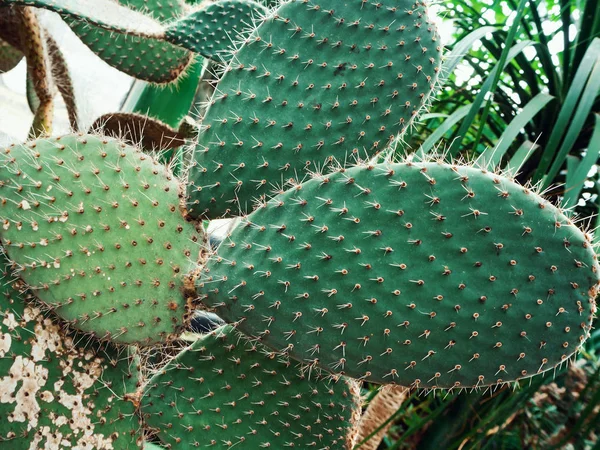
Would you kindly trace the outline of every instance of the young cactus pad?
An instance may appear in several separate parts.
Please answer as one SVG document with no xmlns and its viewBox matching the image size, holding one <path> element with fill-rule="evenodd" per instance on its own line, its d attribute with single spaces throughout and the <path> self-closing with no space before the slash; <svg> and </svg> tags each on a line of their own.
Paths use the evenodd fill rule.
<svg viewBox="0 0 600 450">
<path fill-rule="evenodd" d="M 235 53 L 217 88 L 203 122 L 205 128 L 195 152 L 195 164 L 190 171 L 190 215 L 214 217 L 239 214 L 250 210 L 257 198 L 266 197 L 305 176 L 306 172 L 331 161 L 332 157 L 342 160 L 347 156 L 364 157 L 384 149 L 393 137 L 405 131 L 426 105 L 435 85 L 441 57 L 441 44 L 424 4 L 410 0 L 375 2 L 356 0 L 337 2 L 314 0 L 291 0 L 264 19 L 255 31 Z"/>
<path fill-rule="evenodd" d="M 6 259 L 0 255 L 0 447 L 16 450 L 71 448 L 88 449 L 138 449 L 142 438 L 134 405 L 124 399 L 126 392 L 135 392 L 139 374 L 135 358 L 128 357 L 126 349 L 119 354 L 108 346 L 83 346 L 87 339 L 66 334 L 60 326 L 25 299 L 28 294 L 22 294 L 23 283 L 16 280 L 6 269 Z"/>
<path fill-rule="evenodd" d="M 146 425 L 158 432 L 158 437 L 171 449 L 190 449 L 207 446 L 250 449 L 270 448 L 279 449 L 290 447 L 328 449 L 353 448 L 353 426 L 359 414 L 358 385 L 353 381 L 340 377 L 319 377 L 319 370 L 303 371 L 294 363 L 256 343 L 251 343 L 228 325 L 200 338 L 151 378 L 145 389 L 141 406 Z"/>
<path fill-rule="evenodd" d="M 167 339 L 178 331 L 185 321 L 194 297 L 191 272 L 195 269 L 203 247 L 203 233 L 182 217 L 180 185 L 167 169 L 145 154 L 116 140 L 88 135 L 69 135 L 65 137 L 34 141 L 5 149 L 0 156 L 0 237 L 19 274 L 35 291 L 36 295 L 72 325 L 97 337 L 123 343 L 149 344 Z"/>
<path fill-rule="evenodd" d="M 110 65 L 125 73 L 137 78 L 158 83 L 170 82 L 180 77 L 186 69 L 192 58 L 192 54 L 165 41 L 160 39 L 137 36 L 130 36 L 109 31 L 82 21 L 67 19 L 69 25 L 82 41 L 95 53 Z M 173 21 L 184 13 L 184 4 L 182 0 L 119 0 L 118 4 L 152 17 L 162 23 Z"/>
<path fill-rule="evenodd" d="M 323 367 L 361 379 L 424 388 L 444 388 L 482 386 L 520 379 L 546 371 L 567 360 L 589 335 L 595 306 L 598 266 L 590 239 L 568 217 L 533 191 L 504 176 L 473 167 L 431 162 L 356 167 L 317 177 L 272 199 L 242 222 L 220 246 L 218 256 L 211 260 L 199 289 L 219 315 L 274 349 L 285 351 L 298 360 L 319 362 Z"/>
</svg>

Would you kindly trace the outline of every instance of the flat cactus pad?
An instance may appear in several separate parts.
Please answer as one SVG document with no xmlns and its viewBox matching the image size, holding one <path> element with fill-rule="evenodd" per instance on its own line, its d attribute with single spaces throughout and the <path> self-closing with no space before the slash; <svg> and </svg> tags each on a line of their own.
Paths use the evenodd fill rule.
<svg viewBox="0 0 600 450">
<path fill-rule="evenodd" d="M 88 135 L 69 135 L 9 147 L 0 153 L 0 236 L 21 277 L 34 289 L 37 296 L 70 324 L 99 338 L 125 343 L 151 344 L 175 336 L 190 316 L 194 296 L 192 274 L 202 254 L 204 236 L 200 226 L 186 221 L 181 206 L 181 186 L 168 169 L 146 154 L 115 139 Z"/>
<path fill-rule="evenodd" d="M 42 313 L 39 308 L 25 298 L 32 294 L 22 292 L 24 284 L 13 277 L 4 257 L 0 255 L 0 447 L 18 450 L 77 448 L 82 449 L 115 450 L 140 449 L 142 435 L 134 404 L 126 400 L 126 393 L 135 391 L 139 381 L 139 368 L 136 361 L 125 349 L 118 352 L 107 344 L 90 344 L 88 339 L 65 332 L 56 319 Z"/>
<path fill-rule="evenodd" d="M 242 221 L 219 248 L 218 256 L 211 260 L 199 291 L 220 316 L 267 345 L 303 361 L 317 363 L 333 371 L 368 380 L 417 387 L 474 387 L 522 379 L 553 368 L 573 355 L 590 332 L 599 273 L 591 239 L 562 212 L 532 190 L 504 176 L 473 167 L 432 162 L 360 166 L 316 178 L 279 195 Z"/>
<path fill-rule="evenodd" d="M 199 339 L 150 379 L 140 405 L 146 423 L 170 449 L 190 449 L 206 446 L 253 449 L 267 448 L 280 449 L 290 447 L 328 449 L 341 449 L 352 448 L 353 428 L 359 413 L 358 390 L 356 383 L 343 377 L 323 378 L 318 370 L 302 371 L 297 365 L 256 343 L 252 343 L 229 326 L 224 326 Z"/>
</svg>

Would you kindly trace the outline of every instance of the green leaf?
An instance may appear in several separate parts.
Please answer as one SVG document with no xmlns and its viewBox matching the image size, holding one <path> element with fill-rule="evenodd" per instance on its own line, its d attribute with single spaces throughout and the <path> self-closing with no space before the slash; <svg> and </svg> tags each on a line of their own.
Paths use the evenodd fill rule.
<svg viewBox="0 0 600 450">
<path fill-rule="evenodd" d="M 425 141 L 419 150 L 423 153 L 429 153 L 435 145 L 450 129 L 467 115 L 471 109 L 473 105 L 466 105 L 459 108 L 453 113 L 439 126 L 435 130 Z"/>
<path fill-rule="evenodd" d="M 503 65 L 498 65 L 491 71 L 489 76 L 482 86 L 477 96 L 472 104 L 468 114 L 461 126 L 458 132 L 458 137 L 452 144 L 449 150 L 450 155 L 455 155 L 460 151 L 464 137 L 474 121 L 476 115 L 487 95 L 491 90 L 495 78 L 498 72 L 504 69 L 513 58 L 527 47 L 533 44 L 533 41 L 527 40 L 518 43 L 513 46 L 508 53 Z"/>
<path fill-rule="evenodd" d="M 567 155 L 573 146 L 583 127 L 587 118 L 591 111 L 600 90 L 600 54 L 598 54 L 597 59 L 591 74 L 583 90 L 582 96 L 574 116 L 572 120 L 567 124 L 567 133 L 556 158 L 545 177 L 542 183 L 542 188 L 548 187 L 560 169 Z"/>
<path fill-rule="evenodd" d="M 509 49 L 515 39 L 520 26 L 525 7 L 529 0 L 520 0 L 515 19 L 513 24 L 510 29 L 499 61 L 499 65 L 503 66 L 508 57 Z M 487 119 L 490 110 L 494 99 L 493 95 L 488 98 L 480 119 L 476 137 L 473 145 L 473 149 L 477 150 Z M 493 81 L 489 91 L 493 93 L 496 92 L 501 76 L 502 72 L 496 71 L 493 77 Z"/>
<path fill-rule="evenodd" d="M 586 81 L 600 57 L 600 38 L 596 38 L 590 45 L 583 58 L 580 64 L 551 133 L 548 143 L 543 152 L 540 163 L 533 177 L 533 182 L 538 182 L 545 176 L 548 169 L 565 134 L 571 125 L 571 119 L 584 90 Z M 565 156 L 562 159 L 556 158 L 560 167 L 564 160 Z M 548 180 L 552 181 L 554 175 Z M 597 96 L 597 91 L 593 96 Z"/>
<path fill-rule="evenodd" d="M 595 124 L 594 131 L 588 146 L 586 154 L 580 162 L 574 167 L 568 167 L 565 188 L 565 194 L 563 200 L 563 204 L 568 207 L 576 205 L 581 191 L 590 171 L 600 156 L 600 115 L 595 113 Z"/>
<path fill-rule="evenodd" d="M 482 153 L 478 159 L 483 162 L 483 165 L 492 170 L 501 162 L 502 158 L 522 129 L 531 121 L 533 117 L 543 109 L 547 103 L 551 101 L 554 97 L 544 93 L 540 93 L 530 101 L 516 117 L 512 120 L 503 133 L 497 146 L 493 148 L 488 148 Z"/>
<path fill-rule="evenodd" d="M 499 28 L 492 26 L 484 26 L 473 31 L 456 43 L 453 47 L 451 52 L 447 55 L 445 57 L 444 63 L 442 67 L 443 75 L 443 79 L 451 75 L 454 71 L 457 65 L 473 45 L 487 34 L 496 32 Z"/>
<path fill-rule="evenodd" d="M 506 166 L 506 169 L 513 173 L 517 173 L 521 168 L 529 159 L 540 147 L 539 145 L 528 140 L 522 144 L 509 161 Z"/>
</svg>

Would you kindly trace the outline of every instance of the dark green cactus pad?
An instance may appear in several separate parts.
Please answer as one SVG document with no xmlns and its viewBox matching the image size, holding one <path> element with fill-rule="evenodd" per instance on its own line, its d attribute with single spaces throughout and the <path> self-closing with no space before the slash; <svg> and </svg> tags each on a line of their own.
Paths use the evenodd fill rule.
<svg viewBox="0 0 600 450">
<path fill-rule="evenodd" d="M 265 6 L 250 0 L 225 0 L 208 4 L 204 8 L 185 16 L 183 2 L 179 0 L 169 0 L 165 3 L 160 0 L 92 0 L 0 0 L 0 6 L 10 4 L 27 5 L 48 9 L 63 15 L 85 44 L 109 64 L 134 77 L 158 83 L 165 83 L 178 79 L 185 71 L 192 59 L 190 51 L 221 62 L 228 53 L 223 53 L 231 47 L 231 41 L 239 41 L 251 32 L 252 18 L 266 14 Z"/>
<path fill-rule="evenodd" d="M 353 428 L 360 410 L 358 399 L 358 386 L 354 381 L 339 377 L 321 377 L 318 370 L 304 371 L 291 362 L 234 331 L 230 325 L 214 330 L 211 334 L 200 338 L 151 378 L 146 387 L 141 402 L 141 409 L 146 425 L 158 433 L 158 437 L 171 449 L 189 449 L 208 446 L 250 449 L 270 448 L 281 449 L 289 447 L 302 448 L 337 449 L 352 448 Z"/>
<path fill-rule="evenodd" d="M 228 53 L 223 53 L 232 47 L 232 42 L 239 41 L 241 34 L 248 35 L 251 31 L 243 32 L 250 29 L 254 19 L 266 14 L 267 10 L 263 5 L 249 0 L 220 0 L 188 15 L 167 28 L 165 39 L 172 43 L 191 50 L 213 60 L 220 61 L 227 60 Z"/>
<path fill-rule="evenodd" d="M 196 265 L 203 247 L 203 235 L 200 228 L 183 220 L 179 183 L 166 168 L 147 155 L 114 139 L 85 135 L 69 135 L 65 137 L 34 141 L 5 149 L 0 156 L 0 236 L 21 277 L 34 289 L 38 297 L 72 325 L 99 338 L 122 343 L 149 344 L 167 339 L 176 334 L 187 319 L 193 296 L 190 285 Z"/>
<path fill-rule="evenodd" d="M 220 247 L 218 256 L 210 261 L 200 291 L 221 317 L 273 348 L 290 353 L 296 360 L 318 362 L 325 368 L 361 379 L 424 388 L 482 386 L 525 378 L 550 369 L 566 361 L 589 335 L 594 311 L 599 266 L 590 239 L 565 214 L 528 188 L 522 187 L 509 178 L 472 167 L 430 162 L 361 166 L 311 180 L 280 195 L 242 221 Z"/>
<path fill-rule="evenodd" d="M 62 15 L 85 21 L 110 31 L 140 36 L 161 38 L 164 34 L 164 27 L 156 20 L 146 15 L 121 5 L 113 0 L 0 0 L 0 7 L 13 4 L 47 9 Z"/>
<path fill-rule="evenodd" d="M 112 32 L 90 24 L 85 21 L 80 21 L 69 19 L 67 22 L 80 39 L 95 53 L 110 65 L 123 72 L 136 78 L 157 83 L 166 83 L 178 79 L 185 71 L 192 59 L 192 54 L 161 39 L 125 35 Z M 184 13 L 184 3 L 179 0 L 118 0 L 118 4 L 152 17 L 162 23 L 173 21 Z"/>
<path fill-rule="evenodd" d="M 213 97 L 203 122 L 205 129 L 195 153 L 195 164 L 190 171 L 190 211 L 193 216 L 219 217 L 250 211 L 256 199 L 268 196 L 303 178 L 306 172 L 331 161 L 332 157 L 340 160 L 366 157 L 384 149 L 393 137 L 407 129 L 426 105 L 437 79 L 441 55 L 441 47 L 436 30 L 422 4 L 407 0 L 375 2 L 356 0 L 335 3 L 318 0 L 295 0 L 284 4 L 263 22 L 234 55 Z"/>
<path fill-rule="evenodd" d="M 136 358 L 129 357 L 126 350 L 119 352 L 108 346 L 90 345 L 89 340 L 66 333 L 56 322 L 27 300 L 30 294 L 22 294 L 23 284 L 6 271 L 6 259 L 1 255 L 0 305 L 0 447 L 16 450 L 73 448 L 88 449 L 141 449 L 142 435 L 133 403 L 127 400 L 127 392 L 135 392 L 139 381 L 139 369 Z"/>
<path fill-rule="evenodd" d="M 13 69 L 23 58 L 23 53 L 5 41 L 0 38 L 0 74 L 7 72 Z"/>
</svg>

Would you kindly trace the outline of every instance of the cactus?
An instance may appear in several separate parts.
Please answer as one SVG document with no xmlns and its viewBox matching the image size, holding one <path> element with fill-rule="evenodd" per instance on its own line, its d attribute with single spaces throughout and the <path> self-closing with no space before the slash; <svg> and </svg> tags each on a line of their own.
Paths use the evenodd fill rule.
<svg viewBox="0 0 600 450">
<path fill-rule="evenodd" d="M 175 25 L 168 28 L 165 34 L 165 39 L 172 43 L 191 50 L 213 60 L 222 61 L 226 56 L 226 52 L 231 46 L 233 41 L 239 39 L 239 35 L 246 37 L 247 33 L 243 31 L 250 28 L 255 18 L 266 13 L 266 8 L 260 4 L 249 0 L 222 0 L 210 4 L 199 10 L 192 13 L 178 21 Z"/>
<path fill-rule="evenodd" d="M 108 0 L 27 0 L 0 0 L 0 5 L 29 5 L 54 11 L 69 19 L 71 25 L 84 42 L 111 65 L 133 76 L 155 82 L 168 82 L 178 78 L 184 71 L 190 61 L 189 54 L 173 48 L 174 44 L 210 59 L 220 60 L 222 52 L 230 47 L 229 37 L 243 31 L 250 24 L 252 16 L 264 14 L 265 7 L 250 0 L 223 0 L 175 20 L 171 20 L 183 10 L 181 3 L 169 3 L 169 11 L 164 13 L 158 0 L 149 7 L 147 1 L 133 0 L 123 0 L 119 3 Z M 141 13 L 141 9 L 156 14 L 157 18 Z M 117 33 L 118 43 L 114 42 L 113 33 Z M 97 28 L 89 32 L 90 23 Z M 166 53 L 165 58 L 157 57 L 161 53 Z M 169 21 L 164 26 L 160 20 Z M 130 57 L 133 50 L 134 59 Z"/>
<path fill-rule="evenodd" d="M 24 57 L 23 53 L 2 39 L 0 39 L 0 74 L 7 72 L 13 69 Z"/>
<path fill-rule="evenodd" d="M 28 56 L 31 71 L 42 63 L 54 68 L 52 44 L 34 24 L 34 6 L 62 13 L 87 44 L 121 70 L 161 83 L 180 78 L 194 52 L 211 59 L 224 73 L 208 106 L 193 157 L 185 180 L 125 140 L 156 150 L 167 136 L 174 139 L 166 147 L 178 147 L 197 135 L 197 124 L 179 123 L 195 90 L 198 72 L 189 75 L 183 100 L 162 123 L 144 116 L 119 113 L 101 117 L 93 127 L 118 138 L 79 134 L 33 141 L 3 149 L 0 159 L 0 236 L 10 267 L 2 272 L 0 311 L 0 440 L 20 448 L 191 448 L 204 447 L 349 449 L 374 431 L 373 448 L 385 432 L 385 414 L 409 397 L 409 388 L 430 390 L 495 386 L 543 373 L 567 362 L 590 334 L 599 277 L 592 239 L 534 189 L 517 184 L 509 175 L 487 171 L 475 165 L 409 158 L 400 163 L 364 164 L 412 126 L 436 87 L 442 50 L 425 3 L 315 0 L 205 2 L 188 15 L 183 3 L 131 0 L 0 0 L 0 39 Z M 221 243 L 209 251 L 199 217 L 245 215 Z M 383 388 L 361 424 L 359 388 L 361 381 L 402 385 Z M 32 104 L 47 97 L 36 80 Z M 190 338 L 192 325 L 210 334 Z M 13 21 L 23 13 L 28 26 Z M 139 353 L 126 345 L 147 347 Z M 51 77 L 46 88 L 54 96 Z"/>
<path fill-rule="evenodd" d="M 203 248 L 203 237 L 201 229 L 183 220 L 179 185 L 166 168 L 144 154 L 113 139 L 82 135 L 69 135 L 61 138 L 36 141 L 6 149 L 2 154 L 0 222 L 4 222 L 0 234 L 10 258 L 18 267 L 18 273 L 44 302 L 64 319 L 81 330 L 115 342 L 150 344 L 173 337 L 185 323 L 193 304 L 188 292 L 193 290 L 193 273 Z"/>
<path fill-rule="evenodd" d="M 164 27 L 156 20 L 142 13 L 135 11 L 112 0 L 0 0 L 0 7 L 14 5 L 28 6 L 47 9 L 60 14 L 64 17 L 70 17 L 77 20 L 83 20 L 107 30 L 135 36 L 160 39 L 164 34 Z"/>
<path fill-rule="evenodd" d="M 7 45 L 13 48 L 12 54 L 27 57 L 27 97 L 30 108 L 35 117 L 29 136 L 39 136 L 50 133 L 52 127 L 54 108 L 54 98 L 57 92 L 61 93 L 66 106 L 72 128 L 77 131 L 78 125 L 78 116 L 73 89 L 68 68 L 61 52 L 51 35 L 39 25 L 34 8 L 14 7 L 2 7 L 0 11 L 0 36 Z M 7 69 L 19 60 L 6 60 Z"/>
<path fill-rule="evenodd" d="M 117 34 L 99 27 L 91 26 L 86 21 L 68 20 L 69 25 L 78 36 L 89 48 L 106 62 L 117 69 L 136 78 L 159 83 L 165 83 L 178 80 L 188 67 L 193 57 L 190 52 L 172 45 L 161 39 Z M 184 5 L 182 0 L 170 0 L 166 2 L 159 0 L 120 0 L 118 4 L 151 17 L 162 23 L 167 23 L 176 19 L 184 13 Z"/>
<path fill-rule="evenodd" d="M 54 108 L 50 63 L 46 49 L 45 31 L 41 28 L 36 15 L 36 9 L 29 7 L 17 7 L 6 14 L 13 22 L 11 28 L 18 34 L 14 38 L 26 58 L 27 64 L 27 71 L 31 86 L 38 101 L 34 113 L 34 118 L 29 135 L 32 138 L 50 135 L 52 128 Z"/>
<path fill-rule="evenodd" d="M 169 448 L 190 449 L 198 447 L 223 445 L 228 448 L 238 445 L 247 449 L 296 447 L 303 448 L 352 448 L 354 437 L 352 426 L 357 419 L 358 405 L 357 386 L 353 381 L 342 378 L 323 377 L 317 370 L 310 373 L 301 371 L 295 364 L 258 344 L 249 341 L 230 326 L 224 326 L 197 340 L 152 377 L 145 388 L 141 403 L 145 422 Z"/>
<path fill-rule="evenodd" d="M 219 256 L 210 261 L 198 290 L 226 321 L 235 322 L 241 331 L 300 360 L 318 363 L 330 370 L 365 380 L 424 388 L 484 386 L 529 377 L 565 362 L 589 335 L 599 274 L 597 261 L 589 236 L 580 231 L 567 216 L 533 191 L 504 176 L 473 167 L 432 162 L 410 163 L 360 166 L 316 178 L 279 195 L 241 222 L 219 249 Z"/>
<path fill-rule="evenodd" d="M 441 48 L 435 27 L 430 21 L 426 7 L 418 2 L 404 1 L 393 7 L 357 0 L 332 4 L 316 0 L 294 1 L 283 4 L 275 13 L 265 19 L 234 56 L 217 88 L 203 122 L 206 129 L 196 150 L 195 165 L 190 168 L 190 212 L 195 217 L 203 215 L 212 218 L 243 213 L 251 210 L 254 201 L 284 190 L 290 185 L 302 181 L 307 172 L 337 159 L 367 157 L 383 150 L 397 133 L 403 134 L 426 104 L 435 85 L 439 68 Z"/>
<path fill-rule="evenodd" d="M 78 131 L 79 127 L 78 109 L 75 99 L 75 95 L 70 73 L 63 54 L 58 45 L 52 36 L 44 31 L 45 43 L 44 49 L 47 56 L 48 72 L 47 87 L 48 91 L 46 95 L 54 97 L 60 92 L 66 107 L 71 128 L 74 131 Z M 31 111 L 34 115 L 39 110 L 41 103 L 36 91 L 36 79 L 30 70 L 28 70 L 26 82 L 27 96 L 28 103 Z"/>
<path fill-rule="evenodd" d="M 30 302 L 32 295 L 23 291 L 23 284 L 11 275 L 4 256 L 0 255 L 0 421 L 0 446 L 17 450 L 61 448 L 138 449 L 142 438 L 133 403 L 127 401 L 126 393 L 136 390 L 139 375 L 136 359 L 128 355 L 126 350 L 119 353 L 109 345 L 83 345 L 85 339 L 63 331 L 61 325 Z"/>
</svg>

